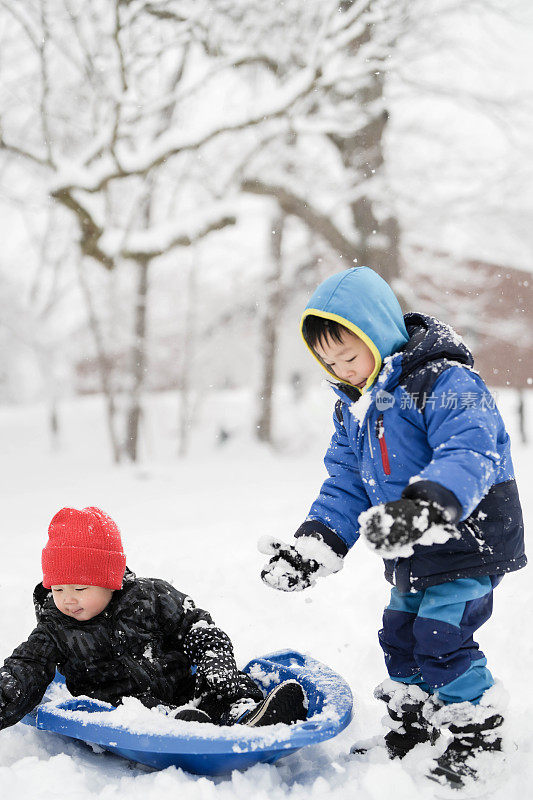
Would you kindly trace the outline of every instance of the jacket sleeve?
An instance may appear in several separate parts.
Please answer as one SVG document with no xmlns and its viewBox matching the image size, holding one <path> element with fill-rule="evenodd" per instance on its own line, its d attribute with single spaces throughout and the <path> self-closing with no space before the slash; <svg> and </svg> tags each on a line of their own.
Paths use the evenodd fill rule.
<svg viewBox="0 0 533 800">
<path fill-rule="evenodd" d="M 350 445 L 345 427 L 335 411 L 333 417 L 335 428 L 324 462 L 329 476 L 322 485 L 320 494 L 312 505 L 306 521 L 295 535 L 309 535 L 314 522 L 317 533 L 341 555 L 345 555 L 347 551 L 359 537 L 359 527 L 358 520 L 359 514 L 371 507 L 371 502 L 365 490 L 361 477 L 356 455 Z M 326 535 L 324 528 L 332 532 L 333 538 Z"/>
<path fill-rule="evenodd" d="M 503 445 L 508 445 L 508 437 L 501 418 L 488 389 L 478 375 L 460 366 L 453 366 L 442 373 L 436 381 L 431 394 L 425 401 L 423 412 L 426 426 L 428 443 L 432 451 L 432 458 L 425 468 L 409 482 L 430 481 L 439 484 L 455 495 L 461 507 L 461 521 L 468 517 L 487 493 L 495 481 L 501 459 L 500 452 Z"/>
<path fill-rule="evenodd" d="M 59 656 L 55 642 L 44 626 L 38 625 L 26 641 L 19 645 L 5 661 L 0 671 L 0 729 L 8 727 L 18 722 L 40 702 L 49 683 L 53 680 Z"/>
<path fill-rule="evenodd" d="M 191 663 L 201 669 L 204 661 L 214 653 L 229 659 L 236 670 L 232 643 L 226 633 L 215 625 L 211 616 L 208 612 L 196 607 L 192 599 L 165 582 L 160 580 L 162 590 L 158 587 L 159 592 L 161 620 L 165 635 L 175 639 Z"/>
</svg>

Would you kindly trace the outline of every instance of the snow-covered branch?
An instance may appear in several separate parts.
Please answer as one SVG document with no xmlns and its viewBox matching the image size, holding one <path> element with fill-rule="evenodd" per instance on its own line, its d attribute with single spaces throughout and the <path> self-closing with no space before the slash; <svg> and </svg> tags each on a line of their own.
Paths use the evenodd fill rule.
<svg viewBox="0 0 533 800">
<path fill-rule="evenodd" d="M 155 258 L 169 252 L 178 247 L 189 247 L 213 232 L 235 224 L 237 220 L 236 216 L 226 212 L 215 206 L 210 213 L 194 214 L 188 220 L 182 221 L 180 225 L 165 225 L 152 227 L 149 231 L 140 231 L 130 236 L 127 244 L 113 248 L 113 240 L 119 242 L 123 232 L 108 231 L 102 241 L 102 247 L 109 252 L 115 252 L 120 258 L 137 260 Z"/>
<path fill-rule="evenodd" d="M 281 209 L 288 215 L 292 215 L 301 219 L 308 227 L 325 240 L 349 263 L 356 262 L 359 255 L 357 243 L 346 237 L 338 227 L 333 222 L 330 215 L 322 213 L 312 206 L 308 199 L 298 195 L 293 191 L 279 184 L 269 184 L 258 179 L 245 179 L 241 185 L 242 191 L 262 196 L 268 196 L 276 199 Z"/>
<path fill-rule="evenodd" d="M 202 130 L 184 135 L 173 130 L 158 139 L 155 145 L 147 152 L 139 154 L 131 152 L 130 148 L 123 145 L 115 148 L 120 168 L 110 162 L 108 168 L 96 170 L 92 173 L 88 170 L 78 170 L 75 182 L 71 180 L 73 165 L 70 165 L 67 175 L 63 176 L 59 173 L 56 178 L 56 192 L 60 188 L 66 191 L 77 189 L 92 193 L 100 192 L 112 181 L 126 177 L 143 176 L 178 154 L 199 149 L 223 134 L 239 132 L 261 124 L 268 120 L 285 116 L 297 101 L 312 91 L 318 76 L 314 70 L 305 70 L 289 83 L 274 94 L 271 99 L 247 113 L 221 124 L 209 124 Z"/>
</svg>

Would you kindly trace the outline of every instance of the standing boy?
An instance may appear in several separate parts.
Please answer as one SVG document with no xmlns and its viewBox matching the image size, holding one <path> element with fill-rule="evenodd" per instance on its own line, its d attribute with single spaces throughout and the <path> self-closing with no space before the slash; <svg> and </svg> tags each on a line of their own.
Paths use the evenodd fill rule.
<svg viewBox="0 0 533 800">
<path fill-rule="evenodd" d="M 403 317 L 397 298 L 386 282 L 373 270 L 360 266 L 329 277 L 314 293 L 302 317 L 302 333 L 309 350 L 331 377 L 337 398 L 333 418 L 335 430 L 324 461 L 329 475 L 291 545 L 265 539 L 259 547 L 271 557 L 261 575 L 268 585 L 287 592 L 311 587 L 316 577 L 340 570 L 343 558 L 362 532 L 373 549 L 384 558 L 386 579 L 394 585 L 379 636 L 389 677 L 376 690 L 376 696 L 387 703 L 392 729 L 385 738 L 390 756 L 401 758 L 418 743 L 435 741 L 442 727 L 452 733 L 452 740 L 432 768 L 431 778 L 458 786 L 477 775 L 481 753 L 500 751 L 503 701 L 472 634 L 491 616 L 493 590 L 505 574 L 525 566 L 522 514 L 511 459 L 509 437 L 489 390 L 473 368 L 473 356 L 453 329 L 431 317 L 412 312 Z"/>
</svg>

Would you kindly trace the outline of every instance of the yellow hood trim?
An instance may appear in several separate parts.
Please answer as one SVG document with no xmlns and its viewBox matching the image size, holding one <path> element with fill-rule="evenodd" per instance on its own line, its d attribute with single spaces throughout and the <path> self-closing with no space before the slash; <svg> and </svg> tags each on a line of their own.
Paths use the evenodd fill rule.
<svg viewBox="0 0 533 800">
<path fill-rule="evenodd" d="M 382 363 L 381 355 L 377 347 L 367 334 L 354 324 L 348 320 L 339 315 L 311 308 L 307 308 L 303 313 L 300 325 L 300 332 L 307 348 L 313 356 L 327 373 L 337 382 L 352 386 L 349 382 L 341 380 L 335 373 L 328 369 L 313 350 L 308 344 L 303 334 L 303 327 L 306 317 L 310 315 L 337 322 L 346 328 L 361 339 L 369 348 L 373 354 L 375 363 L 374 368 L 365 385 L 361 391 L 361 395 L 370 388 L 374 382 L 381 369 Z"/>
</svg>

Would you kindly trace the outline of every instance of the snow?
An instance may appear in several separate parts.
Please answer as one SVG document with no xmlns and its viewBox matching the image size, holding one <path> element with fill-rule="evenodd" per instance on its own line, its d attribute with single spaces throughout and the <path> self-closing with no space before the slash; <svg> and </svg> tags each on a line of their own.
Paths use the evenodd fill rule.
<svg viewBox="0 0 533 800">
<path fill-rule="evenodd" d="M 303 537 L 297 539 L 295 545 L 296 549 L 304 558 L 314 560 L 321 565 L 317 574 L 320 576 L 326 576 L 339 571 L 344 566 L 344 560 L 339 556 L 324 542 L 311 537 Z"/>
<path fill-rule="evenodd" d="M 482 723 L 496 714 L 505 714 L 509 700 L 509 694 L 500 681 L 496 681 L 492 687 L 485 692 L 472 714 L 471 703 L 456 703 L 444 705 L 430 701 L 424 710 L 424 715 L 433 725 L 444 726 L 455 725 L 459 727 L 465 727 L 472 723 Z"/>
<path fill-rule="evenodd" d="M 129 566 L 140 575 L 166 578 L 208 610 L 233 639 L 238 665 L 268 652 L 289 647 L 308 653 L 344 675 L 355 696 L 355 717 L 349 727 L 335 739 L 289 756 L 274 765 L 263 765 L 223 778 L 196 777 L 172 768 L 157 773 L 58 736 L 41 733 L 20 724 L 0 732 L 0 782 L 3 800 L 46 800 L 64 786 L 76 800 L 117 799 L 146 800 L 183 796 L 190 800 L 287 800 L 330 799 L 386 800 L 394 787 L 395 800 L 431 800 L 443 791 L 423 778 L 432 750 L 425 744 L 402 762 L 389 762 L 381 747 L 364 756 L 348 756 L 352 743 L 382 734 L 385 705 L 373 697 L 373 689 L 386 675 L 376 635 L 390 591 L 382 576 L 383 562 L 366 547 L 356 544 L 341 572 L 318 580 L 315 588 L 297 593 L 276 592 L 263 585 L 258 575 L 265 558 L 255 549 L 258 537 L 268 534 L 287 541 L 305 518 L 323 476 L 322 458 L 330 436 L 333 396 L 316 413 L 317 430 L 307 437 L 307 449 L 272 452 L 250 442 L 245 434 L 236 435 L 225 447 L 216 446 L 214 433 L 225 402 L 222 396 L 204 399 L 200 413 L 204 428 L 193 433 L 191 457 L 175 461 L 172 451 L 176 398 L 170 395 L 151 400 L 145 422 L 152 441 L 152 460 L 138 466 L 111 467 L 99 397 L 65 403 L 62 409 L 63 450 L 50 452 L 45 425 L 44 406 L 0 408 L 3 550 L 0 565 L 0 658 L 7 656 L 34 626 L 31 592 L 40 575 L 40 556 L 50 519 L 63 506 L 100 506 L 116 520 L 123 535 Z M 495 592 L 494 616 L 480 631 L 479 640 L 491 669 L 510 694 L 506 733 L 512 745 L 505 785 L 495 790 L 495 800 L 529 796 L 533 777 L 531 726 L 533 703 L 523 669 L 533 658 L 525 611 L 533 606 L 533 588 L 527 569 L 505 577 Z M 531 520 L 532 448 L 519 445 L 513 416 L 514 396 L 503 392 L 498 395 L 514 441 L 513 451 L 526 518 Z M 254 419 L 246 396 L 227 398 L 237 421 Z M 288 436 L 302 416 L 284 397 L 283 420 Z"/>
<path fill-rule="evenodd" d="M 215 737 L 234 741 L 241 747 L 253 747 L 254 742 L 271 744 L 288 739 L 290 735 L 290 727 L 282 724 L 271 726 L 264 730 L 244 726 L 220 727 L 208 722 L 188 722 L 174 719 L 172 715 L 163 713 L 161 709 L 156 708 L 148 709 L 135 697 L 124 698 L 123 704 L 111 713 L 107 704 L 102 711 L 71 710 L 55 707 L 55 715 L 77 721 L 84 725 L 89 724 L 103 724 L 109 727 L 144 735 L 173 736 L 191 736 L 210 739 Z M 322 713 L 315 718 L 324 718 Z"/>
<path fill-rule="evenodd" d="M 358 400 L 350 405 L 350 411 L 354 418 L 358 420 L 360 424 L 362 424 L 371 405 L 374 399 L 373 393 L 369 390 L 362 395 Z"/>
</svg>

